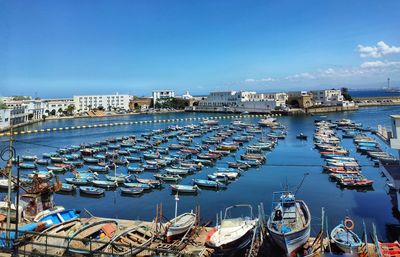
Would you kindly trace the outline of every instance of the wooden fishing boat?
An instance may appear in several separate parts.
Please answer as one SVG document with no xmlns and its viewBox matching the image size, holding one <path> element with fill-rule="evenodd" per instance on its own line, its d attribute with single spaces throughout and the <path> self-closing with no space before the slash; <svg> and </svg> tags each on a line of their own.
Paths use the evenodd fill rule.
<svg viewBox="0 0 400 257">
<path fill-rule="evenodd" d="M 196 193 L 200 190 L 198 186 L 197 185 L 191 186 L 193 185 L 170 185 L 173 192 L 186 193 Z"/>
<path fill-rule="evenodd" d="M 217 181 L 221 183 L 229 183 L 229 180 L 227 176 L 223 175 L 224 176 L 219 176 L 211 174 L 208 174 L 207 177 L 208 179 L 213 181 Z"/>
<path fill-rule="evenodd" d="M 360 177 L 356 177 L 340 179 L 338 182 L 341 186 L 345 187 L 354 188 L 359 188 L 372 187 L 374 182 L 375 181 L 371 180 L 358 176 Z"/>
<path fill-rule="evenodd" d="M 137 156 L 127 156 L 124 158 L 130 162 L 130 163 L 135 162 L 141 162 L 142 158 Z"/>
<path fill-rule="evenodd" d="M 49 164 L 49 160 L 45 159 L 38 159 L 34 162 L 38 165 L 48 165 Z"/>
<path fill-rule="evenodd" d="M 306 135 L 302 133 L 301 133 L 297 135 L 296 134 L 296 138 L 302 140 L 307 140 L 307 135 Z"/>
<path fill-rule="evenodd" d="M 118 183 L 123 183 L 127 181 L 129 181 L 129 179 L 130 175 L 118 174 L 120 175 L 115 174 L 114 176 L 107 175 L 105 176 L 108 181 L 111 181 L 115 183 L 115 182 Z"/>
<path fill-rule="evenodd" d="M 199 163 L 205 166 L 213 166 L 214 164 L 214 162 L 209 160 L 201 159 L 196 158 L 196 159 L 191 160 L 195 163 L 198 163 L 199 165 Z"/>
<path fill-rule="evenodd" d="M 37 158 L 37 156 L 35 155 L 25 155 L 21 156 L 21 159 L 24 161 L 28 161 L 32 162 L 36 160 Z"/>
<path fill-rule="evenodd" d="M 55 172 L 64 172 L 68 170 L 64 167 L 56 166 L 49 166 L 45 167 L 50 171 Z"/>
<path fill-rule="evenodd" d="M 41 234 L 33 239 L 34 244 L 32 244 L 32 252 L 40 256 L 42 255 L 63 256 L 65 252 L 68 245 L 68 236 L 75 231 L 80 228 L 83 224 L 80 219 L 73 219 L 56 225 L 48 228 L 40 233 Z"/>
<path fill-rule="evenodd" d="M 137 176 L 135 176 L 136 181 L 140 183 L 152 185 L 154 187 L 160 187 L 162 184 L 160 180 L 152 179 L 148 179 L 140 178 Z"/>
<path fill-rule="evenodd" d="M 87 157 L 85 158 L 83 158 L 83 160 L 85 163 L 89 163 L 96 164 L 99 162 L 99 159 L 95 158 Z"/>
<path fill-rule="evenodd" d="M 66 209 L 62 206 L 54 206 L 54 207 L 44 210 L 38 213 L 33 219 L 34 222 L 38 222 L 39 220 L 45 216 L 50 214 L 53 213 L 54 213 L 65 210 Z"/>
<path fill-rule="evenodd" d="M 183 213 L 170 221 L 166 224 L 167 228 L 166 237 L 167 235 L 167 241 L 169 242 L 184 234 L 190 229 L 192 228 L 196 221 L 196 214 L 192 213 Z"/>
<path fill-rule="evenodd" d="M 108 144 L 108 149 L 115 150 L 116 149 L 120 149 L 121 147 L 121 145 L 119 144 L 110 144 L 109 146 Z"/>
<path fill-rule="evenodd" d="M 62 183 L 61 188 L 60 187 L 59 191 L 68 193 L 75 192 L 76 190 L 76 186 L 72 184 Z"/>
<path fill-rule="evenodd" d="M 248 159 L 246 160 L 237 160 L 238 163 L 241 163 L 247 165 L 251 167 L 256 167 L 262 164 L 263 163 L 258 160 L 254 159 Z"/>
<path fill-rule="evenodd" d="M 213 188 L 217 189 L 224 188 L 227 186 L 217 181 L 208 180 L 202 179 L 193 179 L 193 184 L 196 185 L 201 186 L 199 187 Z"/>
<path fill-rule="evenodd" d="M 140 188 L 144 190 L 149 190 L 153 189 L 153 186 L 149 184 L 142 183 L 126 182 L 124 183 L 124 187 L 135 188 Z"/>
<path fill-rule="evenodd" d="M 81 161 L 65 161 L 62 163 L 70 165 L 74 167 L 77 167 L 78 168 L 83 166 L 85 164 Z"/>
<path fill-rule="evenodd" d="M 56 163 L 61 163 L 65 160 L 66 160 L 65 158 L 57 156 L 53 156 L 51 157 L 50 158 L 51 162 Z"/>
<path fill-rule="evenodd" d="M 107 166 L 103 166 L 95 165 L 97 166 L 91 165 L 89 165 L 88 168 L 90 171 L 103 173 L 107 173 L 109 171 L 109 167 Z"/>
<path fill-rule="evenodd" d="M 267 228 L 274 242 L 289 256 L 294 256 L 300 247 L 309 239 L 310 233 L 310 224 L 311 216 L 308 207 L 304 201 L 296 200 L 294 194 L 287 191 L 281 192 L 274 192 L 272 202 L 272 212 L 267 223 Z"/>
<path fill-rule="evenodd" d="M 103 252 L 105 253 L 101 256 L 107 257 L 122 256 L 135 256 L 139 254 L 148 247 L 149 247 L 151 243 L 154 239 L 154 236 L 149 227 L 145 226 L 138 226 L 121 233 L 115 237 L 106 248 Z"/>
<path fill-rule="evenodd" d="M 94 195 L 103 195 L 105 192 L 105 190 L 101 188 L 88 186 L 83 186 L 79 187 L 80 192 L 85 194 Z"/>
<path fill-rule="evenodd" d="M 19 163 L 18 165 L 20 169 L 36 169 L 37 167 L 35 163 L 27 163 L 21 162 L 23 163 Z"/>
<path fill-rule="evenodd" d="M 159 170 L 160 166 L 159 165 L 155 165 L 143 164 L 142 167 L 144 170 Z"/>
<path fill-rule="evenodd" d="M 239 157 L 243 160 L 255 160 L 260 162 L 263 163 L 266 161 L 266 157 L 262 154 L 255 154 L 245 153 L 247 154 L 243 154 Z"/>
<path fill-rule="evenodd" d="M 271 127 L 277 124 L 276 119 L 274 118 L 267 117 L 269 118 L 261 119 L 262 120 L 258 121 L 258 125 L 262 127 Z"/>
<path fill-rule="evenodd" d="M 354 227 L 354 222 L 350 219 L 347 216 L 346 219 L 340 224 L 335 227 L 331 232 L 331 238 L 333 241 L 343 252 L 348 253 L 356 253 L 358 252 L 358 248 L 362 245 L 362 242 L 358 235 L 353 232 L 352 230 Z"/>
<path fill-rule="evenodd" d="M 170 144 L 168 148 L 171 150 L 179 150 L 184 148 L 185 146 L 181 144 Z"/>
<path fill-rule="evenodd" d="M 126 159 L 115 159 L 111 160 L 111 162 L 112 163 L 116 165 L 120 165 L 125 166 L 129 164 L 129 161 Z"/>
<path fill-rule="evenodd" d="M 87 178 L 77 178 L 73 177 L 75 178 L 65 178 L 65 181 L 69 184 L 77 185 L 80 186 L 92 184 L 91 183 L 92 180 L 91 180 Z"/>
<path fill-rule="evenodd" d="M 68 251 L 72 253 L 79 254 L 90 254 L 94 252 L 98 251 L 106 247 L 112 240 L 118 232 L 118 222 L 115 220 L 107 219 L 91 223 L 80 228 L 71 236 L 68 242 Z"/>
<path fill-rule="evenodd" d="M 224 217 L 219 225 L 218 225 L 211 230 L 207 236 L 206 241 L 206 245 L 210 247 L 215 249 L 217 253 L 221 253 L 225 256 L 231 256 L 235 252 L 242 250 L 249 247 L 256 229 L 258 223 L 258 219 L 253 217 L 252 211 L 252 207 L 249 205 L 234 205 L 226 208 Z M 243 216 L 237 217 L 231 217 L 231 210 L 239 208 L 248 208 L 250 211 L 250 216 L 244 217 Z"/>
<path fill-rule="evenodd" d="M 135 187 L 133 188 L 121 188 L 121 194 L 132 195 L 139 195 L 143 193 L 144 191 L 144 189 L 142 188 Z"/>
<path fill-rule="evenodd" d="M 115 181 L 99 180 L 93 180 L 91 183 L 95 186 L 108 189 L 110 188 L 114 188 L 118 186 L 118 185 Z"/>
<path fill-rule="evenodd" d="M 177 175 L 188 175 L 190 172 L 190 170 L 186 169 L 169 168 L 168 168 L 165 169 L 165 170 L 168 174 Z"/>
<path fill-rule="evenodd" d="M 127 169 L 129 173 L 140 173 L 144 171 L 144 168 L 140 167 L 132 166 L 128 166 Z"/>
<path fill-rule="evenodd" d="M 239 177 L 237 176 L 240 176 L 240 173 L 238 172 L 216 172 L 212 174 L 218 177 L 219 176 L 226 176 L 228 179 L 233 180 Z"/>
<path fill-rule="evenodd" d="M 76 210 L 71 209 L 73 210 L 56 209 L 56 210 L 50 212 L 42 217 L 37 219 L 37 222 L 44 223 L 46 227 L 46 228 L 71 220 L 75 219 L 79 217 L 79 214 L 77 214 Z"/>
<path fill-rule="evenodd" d="M 160 154 L 154 153 L 144 153 L 143 155 L 144 159 L 148 160 L 151 159 L 156 159 L 160 158 Z"/>
<path fill-rule="evenodd" d="M 176 182 L 182 179 L 182 177 L 178 175 L 169 174 L 165 174 L 157 173 L 153 175 L 155 176 L 154 177 L 160 180 L 167 182 Z"/>
<path fill-rule="evenodd" d="M 233 168 L 241 169 L 242 170 L 246 170 L 251 167 L 251 165 L 245 162 L 240 162 L 236 161 L 238 162 L 227 162 L 228 166 L 228 167 Z"/>
<path fill-rule="evenodd" d="M 51 152 L 49 153 L 44 153 L 42 154 L 43 158 L 48 158 L 56 156 L 60 155 L 59 154 L 55 152 Z"/>
</svg>

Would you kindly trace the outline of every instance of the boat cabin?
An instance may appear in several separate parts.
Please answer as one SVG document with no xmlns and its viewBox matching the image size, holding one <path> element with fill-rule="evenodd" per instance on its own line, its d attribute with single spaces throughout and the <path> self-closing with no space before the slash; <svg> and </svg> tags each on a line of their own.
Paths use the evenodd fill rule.
<svg viewBox="0 0 400 257">
<path fill-rule="evenodd" d="M 43 193 L 39 193 L 31 194 L 27 193 L 20 196 L 19 203 L 23 210 L 23 216 L 24 218 L 29 220 L 33 220 L 37 214 L 43 211 L 54 207 L 53 194 L 52 192 L 47 192 Z"/>
<path fill-rule="evenodd" d="M 272 210 L 273 210 L 271 224 L 272 228 L 277 231 L 281 233 L 288 233 L 292 231 L 300 229 L 306 225 L 306 218 L 304 217 L 304 213 L 301 209 L 300 205 L 296 201 L 295 196 L 293 193 L 285 191 L 286 192 L 277 192 L 273 193 Z"/>
</svg>

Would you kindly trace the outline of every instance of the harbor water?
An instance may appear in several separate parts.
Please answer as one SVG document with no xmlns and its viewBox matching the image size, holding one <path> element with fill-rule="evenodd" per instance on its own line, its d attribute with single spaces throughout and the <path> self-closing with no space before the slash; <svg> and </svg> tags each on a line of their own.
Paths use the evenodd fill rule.
<svg viewBox="0 0 400 257">
<path fill-rule="evenodd" d="M 218 191 L 202 189 L 197 195 L 180 195 L 179 212 L 189 211 L 197 206 L 201 206 L 201 218 L 203 222 L 214 221 L 217 213 L 232 205 L 241 203 L 252 204 L 255 208 L 260 202 L 264 204 L 266 214 L 270 213 L 272 192 L 282 190 L 285 183 L 293 190 L 300 182 L 304 173 L 309 173 L 296 197 L 305 201 L 312 212 L 312 235 L 316 235 L 320 227 L 321 208 L 325 209 L 329 227 L 332 228 L 348 215 L 356 222 L 355 231 L 361 235 L 362 231 L 362 221 L 365 221 L 368 231 L 372 230 L 372 223 L 376 224 L 379 238 L 383 240 L 398 240 L 397 225 L 400 217 L 394 205 L 394 200 L 387 192 L 386 179 L 367 157 L 356 152 L 352 139 L 342 139 L 341 145 L 350 150 L 350 155 L 358 159 L 364 175 L 374 181 L 373 189 L 366 191 L 343 189 L 337 186 L 322 169 L 324 162 L 319 153 L 314 147 L 312 139 L 315 127 L 313 120 L 321 116 L 295 116 L 291 117 L 279 117 L 278 121 L 289 128 L 286 140 L 281 140 L 272 152 L 267 152 L 267 163 L 257 168 L 252 168 L 244 172 L 240 178 L 230 184 L 226 189 Z M 78 190 L 75 194 L 55 194 L 54 199 L 57 205 L 80 210 L 88 209 L 93 215 L 114 218 L 152 220 L 155 215 L 156 205 L 162 202 L 164 216 L 170 218 L 174 216 L 175 200 L 167 183 L 162 189 L 155 189 L 137 197 L 122 196 L 119 189 L 107 191 L 103 197 L 93 198 L 81 195 Z M 183 121 L 175 123 L 156 123 L 106 127 L 21 135 L 16 136 L 13 144 L 18 155 L 35 155 L 40 156 L 45 152 L 52 152 L 61 147 L 102 140 L 113 137 L 143 133 L 173 125 L 195 124 L 201 121 Z M 104 118 L 90 118 L 55 120 L 35 124 L 19 129 L 24 131 L 45 128 L 79 126 L 83 125 L 120 122 L 198 117 L 217 116 L 222 114 L 188 113 L 171 113 L 165 114 L 120 116 Z M 390 114 L 399 114 L 400 108 L 395 106 L 365 108 L 352 112 L 324 114 L 324 118 L 334 120 L 345 118 L 375 129 L 378 124 L 390 127 Z M 193 178 L 204 178 L 218 167 L 226 167 L 226 162 L 237 158 L 244 150 L 239 150 L 235 155 L 219 160 L 214 167 L 208 167 L 184 178 L 179 184 L 191 184 Z M 8 146 L 8 137 L 0 137 L 1 150 Z M 153 178 L 154 172 L 144 172 L 138 175 L 142 178 Z M 309 136 L 307 141 L 296 139 L 296 135 L 301 132 Z M 248 123 L 256 123 L 260 118 L 247 118 L 243 120 Z M 382 142 L 378 139 L 383 149 L 397 155 Z M 229 124 L 232 119 L 221 119 L 219 124 Z M 126 167 L 119 167 L 117 173 L 127 173 Z M 64 177 L 72 177 L 71 172 L 59 176 L 64 183 Z M 174 139 L 167 143 L 176 143 Z M 195 138 L 199 143 L 202 138 Z M 3 191 L 3 198 L 7 194 Z"/>
</svg>

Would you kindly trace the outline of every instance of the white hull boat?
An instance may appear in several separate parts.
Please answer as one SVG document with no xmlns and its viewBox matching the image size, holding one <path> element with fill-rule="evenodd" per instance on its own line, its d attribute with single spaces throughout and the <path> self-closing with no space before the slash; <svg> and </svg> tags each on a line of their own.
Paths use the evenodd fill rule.
<svg viewBox="0 0 400 257">
<path fill-rule="evenodd" d="M 274 193 L 272 213 L 267 223 L 267 228 L 274 242 L 285 252 L 287 256 L 295 256 L 299 248 L 303 246 L 306 243 L 310 236 L 310 222 L 311 218 L 309 210 L 304 201 L 296 200 L 294 194 L 284 191 L 286 192 L 276 192 Z"/>
</svg>

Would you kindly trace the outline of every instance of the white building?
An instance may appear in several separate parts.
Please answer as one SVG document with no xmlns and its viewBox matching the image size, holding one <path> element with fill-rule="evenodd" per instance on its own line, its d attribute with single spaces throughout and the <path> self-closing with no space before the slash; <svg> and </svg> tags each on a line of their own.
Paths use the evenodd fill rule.
<svg viewBox="0 0 400 257">
<path fill-rule="evenodd" d="M 28 122 L 29 119 L 28 118 L 29 114 L 27 110 L 27 106 L 25 105 L 21 105 L 23 106 L 16 106 L 10 109 L 10 125 L 14 126 L 17 125 L 27 122 Z"/>
<path fill-rule="evenodd" d="M 153 101 L 153 105 L 155 105 L 156 104 L 158 100 L 163 99 L 170 98 L 174 98 L 175 96 L 175 91 L 171 90 L 156 90 L 152 92 Z"/>
<path fill-rule="evenodd" d="M 260 94 L 250 91 L 228 91 L 224 92 L 211 92 L 206 100 L 200 101 L 199 107 L 206 108 L 220 108 L 222 111 L 222 108 L 234 110 L 236 107 L 236 111 L 262 112 L 274 110 L 277 106 L 282 107 L 286 106 L 286 102 L 288 97 L 286 93 Z"/>
<path fill-rule="evenodd" d="M 11 110 L 9 109 L 0 109 L 0 131 L 7 129 L 10 125 L 10 114 Z"/>
<path fill-rule="evenodd" d="M 319 90 L 311 91 L 313 100 L 315 105 L 333 106 L 342 105 L 344 99 L 340 89 L 330 89 L 328 90 Z"/>
<path fill-rule="evenodd" d="M 102 108 L 109 111 L 115 109 L 129 110 L 129 101 L 130 97 L 126 94 L 118 94 L 113 95 L 92 95 L 78 96 L 74 96 L 73 99 L 76 111 L 89 111 L 95 108 Z"/>
<path fill-rule="evenodd" d="M 182 99 L 188 100 L 193 98 L 192 94 L 191 96 L 189 92 L 190 91 L 186 91 L 186 93 L 182 95 Z"/>
<path fill-rule="evenodd" d="M 51 113 L 55 113 L 55 115 L 59 115 L 60 114 L 59 110 L 61 109 L 62 112 L 66 111 L 70 105 L 75 106 L 74 100 L 71 98 L 61 98 L 59 99 L 45 99 L 43 100 L 44 106 L 44 111 L 45 115 L 50 115 Z"/>
<path fill-rule="evenodd" d="M 24 107 L 27 114 L 29 120 L 41 120 L 44 113 L 44 105 L 42 101 L 43 100 L 32 100 L 34 99 L 26 100 L 15 100 L 9 99 L 5 101 L 4 102 L 4 97 L 3 99 L 4 103 L 10 108 L 13 109 L 17 108 Z"/>
</svg>

